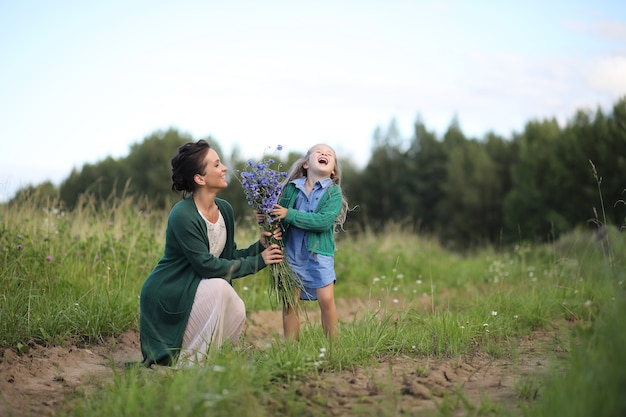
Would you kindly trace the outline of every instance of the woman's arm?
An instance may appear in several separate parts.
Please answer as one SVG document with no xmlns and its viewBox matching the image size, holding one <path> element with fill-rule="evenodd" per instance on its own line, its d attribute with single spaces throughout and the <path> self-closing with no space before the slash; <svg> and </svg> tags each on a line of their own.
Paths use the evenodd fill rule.
<svg viewBox="0 0 626 417">
<path fill-rule="evenodd" d="M 232 255 L 232 246 L 228 243 L 233 241 L 234 226 L 224 219 L 227 226 L 227 243 L 223 253 L 228 256 L 216 257 L 210 254 L 208 237 L 205 222 L 198 213 L 194 203 L 176 205 L 170 214 L 168 221 L 168 239 L 170 243 L 167 248 L 166 256 L 186 262 L 194 269 L 199 276 L 206 278 L 223 278 L 228 280 L 247 275 L 253 274 L 264 268 L 266 265 L 261 254 L 256 254 L 240 259 L 234 259 Z"/>
</svg>

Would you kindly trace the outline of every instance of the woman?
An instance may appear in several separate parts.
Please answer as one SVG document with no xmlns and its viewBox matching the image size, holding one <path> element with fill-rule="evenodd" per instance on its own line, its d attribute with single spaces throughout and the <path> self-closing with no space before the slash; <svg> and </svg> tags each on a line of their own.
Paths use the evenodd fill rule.
<svg viewBox="0 0 626 417">
<path fill-rule="evenodd" d="M 238 249 L 234 240 L 234 213 L 231 205 L 226 201 L 217 197 L 218 192 L 227 187 L 226 176 L 227 168 L 220 160 L 219 156 L 205 140 L 194 143 L 188 143 L 180 147 L 178 153 L 172 160 L 172 190 L 183 194 L 183 200 L 175 204 L 168 217 L 164 254 L 142 286 L 140 300 L 140 339 L 144 365 L 149 366 L 153 364 L 171 365 L 175 360 L 190 360 L 201 361 L 211 346 L 218 347 L 226 340 L 236 340 L 241 333 L 246 319 L 244 303 L 230 284 L 233 279 L 256 273 L 267 265 L 280 263 L 284 257 L 278 245 L 268 245 L 268 232 L 263 233 L 260 240 L 245 249 Z"/>
</svg>

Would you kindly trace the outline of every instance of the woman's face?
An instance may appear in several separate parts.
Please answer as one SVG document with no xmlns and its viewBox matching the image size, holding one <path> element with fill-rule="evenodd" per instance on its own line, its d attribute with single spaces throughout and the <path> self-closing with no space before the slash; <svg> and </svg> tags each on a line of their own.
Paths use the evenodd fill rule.
<svg viewBox="0 0 626 417">
<path fill-rule="evenodd" d="M 225 189 L 228 185 L 226 179 L 226 173 L 228 169 L 221 161 L 217 152 L 213 149 L 209 149 L 204 159 L 205 165 L 205 174 L 196 174 L 196 182 L 202 187 L 217 190 Z"/>
</svg>

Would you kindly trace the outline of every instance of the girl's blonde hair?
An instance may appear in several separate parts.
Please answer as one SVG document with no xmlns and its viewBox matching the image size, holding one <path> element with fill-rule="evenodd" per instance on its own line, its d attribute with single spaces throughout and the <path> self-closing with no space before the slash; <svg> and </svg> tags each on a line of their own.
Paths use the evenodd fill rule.
<svg viewBox="0 0 626 417">
<path fill-rule="evenodd" d="M 298 178 L 307 177 L 307 169 L 303 167 L 306 161 L 307 161 L 313 150 L 316 146 L 321 145 L 326 146 L 332 150 L 335 158 L 335 166 L 333 172 L 330 177 L 334 184 L 341 186 L 342 171 L 341 166 L 334 149 L 328 145 L 324 144 L 317 144 L 308 149 L 307 153 L 298 159 L 293 163 L 283 184 L 285 186 L 294 179 Z M 343 226 L 347 217 L 347 213 L 349 210 L 349 205 L 346 197 L 342 189 L 342 205 L 340 213 L 335 222 L 335 226 L 343 230 Z"/>
</svg>

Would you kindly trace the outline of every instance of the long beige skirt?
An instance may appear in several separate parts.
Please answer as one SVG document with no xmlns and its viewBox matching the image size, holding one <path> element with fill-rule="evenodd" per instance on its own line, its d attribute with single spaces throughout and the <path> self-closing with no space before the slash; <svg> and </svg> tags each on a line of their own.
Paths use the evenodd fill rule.
<svg viewBox="0 0 626 417">
<path fill-rule="evenodd" d="M 226 340 L 236 341 L 240 335 L 246 322 L 245 304 L 233 288 L 226 280 L 218 278 L 202 279 L 198 287 L 188 322 L 185 331 L 178 364 L 183 366 L 195 363 L 202 363 L 209 351 L 218 348 Z"/>
</svg>

